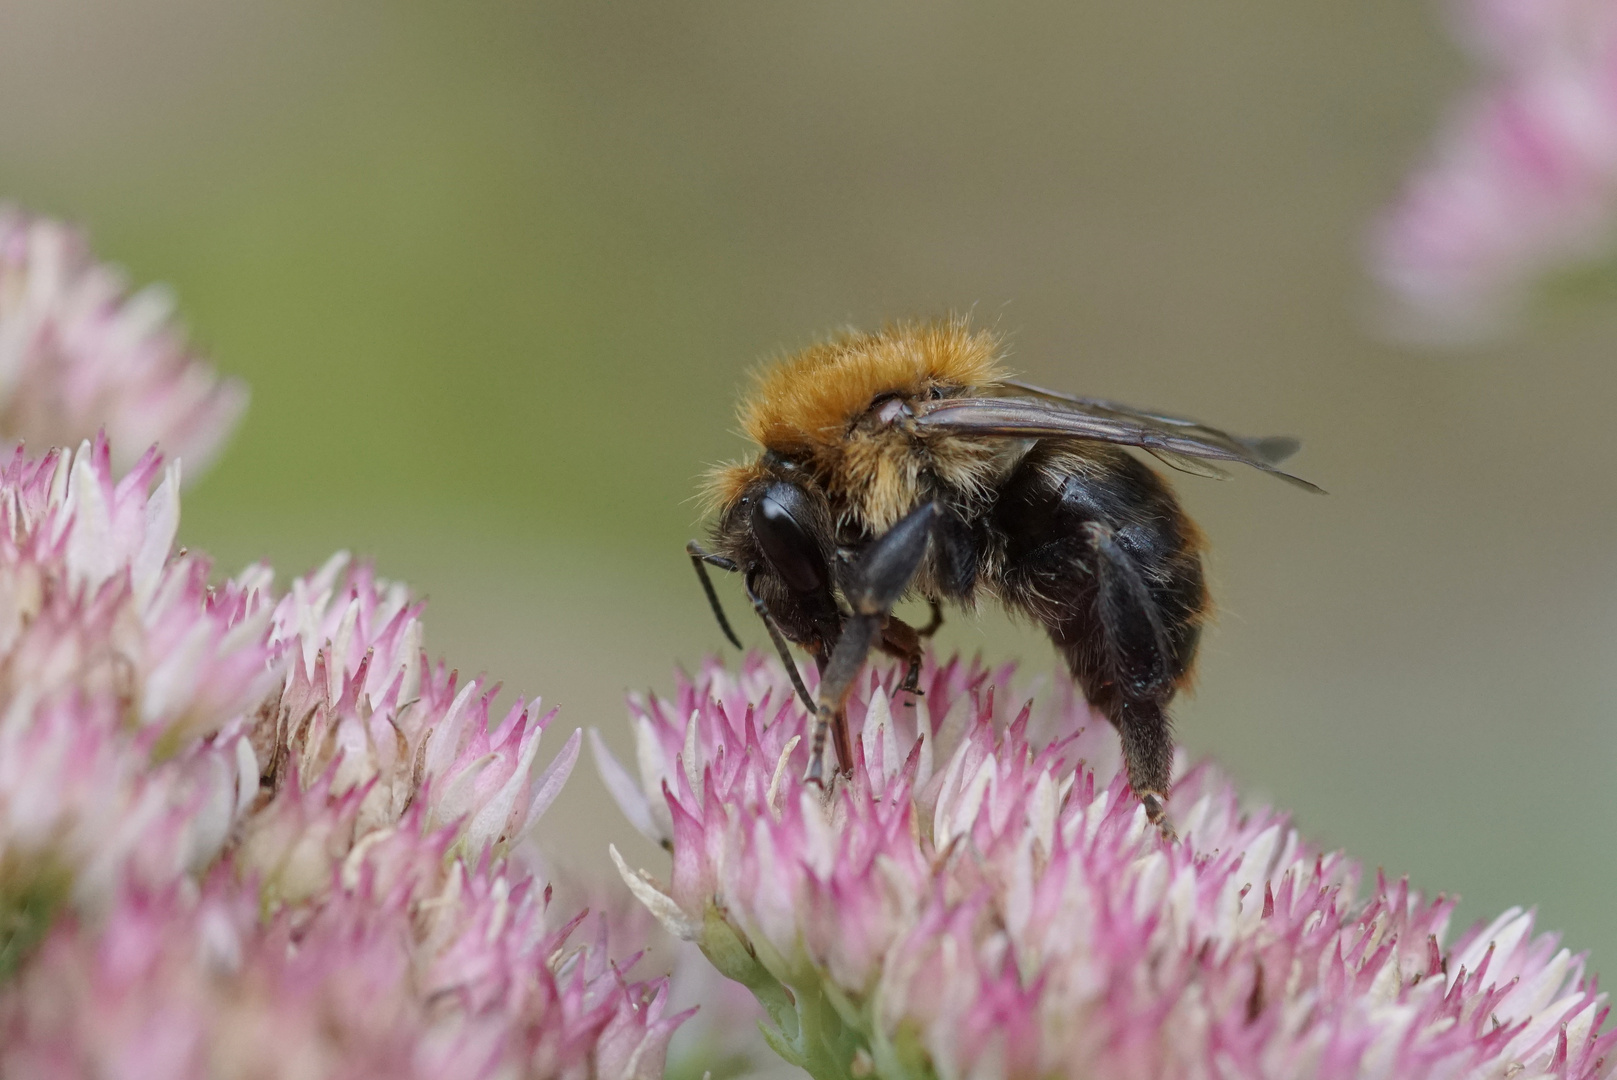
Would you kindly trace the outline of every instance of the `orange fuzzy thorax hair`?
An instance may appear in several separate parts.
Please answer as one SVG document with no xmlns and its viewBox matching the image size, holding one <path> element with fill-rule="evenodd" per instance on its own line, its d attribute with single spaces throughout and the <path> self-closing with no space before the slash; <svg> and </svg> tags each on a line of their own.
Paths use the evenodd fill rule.
<svg viewBox="0 0 1617 1080">
<path fill-rule="evenodd" d="M 982 489 L 1000 449 L 963 440 L 929 439 L 922 453 L 911 436 L 893 427 L 860 430 L 857 423 L 876 399 L 889 396 L 924 399 L 935 389 L 951 396 L 981 388 L 1007 377 L 999 362 L 1001 345 L 992 333 L 972 330 L 963 318 L 948 321 L 900 324 L 876 333 L 851 332 L 775 363 L 756 373 L 753 391 L 741 404 L 743 430 L 762 448 L 810 467 L 841 514 L 878 533 L 889 527 L 919 499 L 922 465 L 964 490 Z M 753 484 L 768 477 L 769 468 L 761 457 L 716 468 L 707 478 L 708 507 L 719 512 L 731 507 Z"/>
<path fill-rule="evenodd" d="M 846 436 L 849 426 L 879 395 L 922 396 L 934 386 L 965 388 L 984 385 L 1006 376 L 999 363 L 1001 345 L 992 333 L 972 330 L 962 318 L 943 322 L 895 325 L 878 333 L 851 333 L 810 347 L 757 373 L 753 392 L 741 406 L 741 422 L 746 433 L 762 447 L 784 453 L 832 447 Z"/>
</svg>

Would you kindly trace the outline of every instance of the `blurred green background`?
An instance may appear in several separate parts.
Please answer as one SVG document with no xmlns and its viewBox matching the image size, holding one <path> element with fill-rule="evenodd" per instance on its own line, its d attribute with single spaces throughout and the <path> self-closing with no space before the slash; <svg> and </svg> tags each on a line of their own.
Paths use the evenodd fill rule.
<svg viewBox="0 0 1617 1080">
<path fill-rule="evenodd" d="M 1392 196 L 1467 73 L 1424 4 L 1168 3 L 490 3 L 12 0 L 0 8 L 0 194 L 90 226 L 97 249 L 139 280 L 172 283 L 196 340 L 255 393 L 249 416 L 220 465 L 188 496 L 182 537 L 230 569 L 266 557 L 287 577 L 348 546 L 428 595 L 431 649 L 563 706 L 563 725 L 597 725 L 624 748 L 623 691 L 670 686 L 672 667 L 722 645 L 680 549 L 698 529 L 694 481 L 707 464 L 742 453 L 731 410 L 743 372 L 759 359 L 843 325 L 966 309 L 1009 336 L 1014 365 L 1041 383 L 1197 415 L 1239 430 L 1303 435 L 1297 470 L 1333 492 L 1316 499 L 1257 475 L 1179 484 L 1214 543 L 1211 568 L 1222 615 L 1206 642 L 1199 693 L 1179 708 L 1183 742 L 1224 762 L 1252 795 L 1292 808 L 1309 834 L 1431 889 L 1462 893 L 1466 920 L 1528 903 L 1608 972 L 1617 967 L 1612 824 L 1617 815 L 1617 362 L 1617 312 L 1581 312 L 1483 352 L 1430 356 L 1376 340 L 1361 255 L 1366 222 Z M 593 860 L 624 832 L 586 763 L 546 826 L 571 861 Z M 953 620 L 948 642 L 1048 670 L 1054 658 L 1038 636 L 988 614 Z"/>
</svg>

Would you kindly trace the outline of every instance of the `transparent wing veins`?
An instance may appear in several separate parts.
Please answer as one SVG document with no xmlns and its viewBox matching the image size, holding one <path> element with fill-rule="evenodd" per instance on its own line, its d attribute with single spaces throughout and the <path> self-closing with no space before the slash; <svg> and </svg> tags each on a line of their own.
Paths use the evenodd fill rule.
<svg viewBox="0 0 1617 1080">
<path fill-rule="evenodd" d="M 923 429 L 950 432 L 964 436 L 1020 438 L 1066 438 L 1107 442 L 1141 448 L 1173 468 L 1198 475 L 1222 477 L 1226 474 L 1209 460 L 1242 463 L 1272 474 L 1306 490 L 1321 492 L 1318 486 L 1275 467 L 1298 450 L 1298 441 L 1288 437 L 1245 437 L 1232 434 L 1188 418 L 1140 410 L 1116 402 L 1072 396 L 1007 379 L 996 396 L 942 399 L 918 405 L 915 422 Z"/>
</svg>

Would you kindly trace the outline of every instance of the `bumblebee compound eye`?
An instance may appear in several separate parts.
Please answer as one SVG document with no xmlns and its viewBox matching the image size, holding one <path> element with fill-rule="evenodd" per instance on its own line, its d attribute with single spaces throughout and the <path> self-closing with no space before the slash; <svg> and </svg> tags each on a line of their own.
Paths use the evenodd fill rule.
<svg viewBox="0 0 1617 1080">
<path fill-rule="evenodd" d="M 751 517 L 752 532 L 769 563 L 795 593 L 819 593 L 827 588 L 829 578 L 824 555 L 805 523 L 812 521 L 812 510 L 803 491 L 788 483 L 771 484 L 754 502 Z"/>
</svg>

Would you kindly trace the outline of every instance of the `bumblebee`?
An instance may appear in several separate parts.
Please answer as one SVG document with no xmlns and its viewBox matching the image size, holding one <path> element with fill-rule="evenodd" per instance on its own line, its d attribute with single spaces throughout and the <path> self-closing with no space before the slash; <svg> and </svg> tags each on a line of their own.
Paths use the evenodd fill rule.
<svg viewBox="0 0 1617 1080">
<path fill-rule="evenodd" d="M 970 608 L 988 597 L 1044 626 L 1089 702 L 1105 714 L 1119 733 L 1129 783 L 1153 822 L 1163 826 L 1173 748 L 1168 704 L 1191 677 L 1200 632 L 1210 607 L 1200 558 L 1205 542 L 1161 475 L 1124 449 L 1136 447 L 1176 470 L 1222 476 L 1215 462 L 1244 463 L 1312 491 L 1320 489 L 1276 468 L 1299 447 L 1294 439 L 1239 437 L 1184 418 L 1049 391 L 1015 380 L 1002 366 L 998 339 L 958 319 L 843 335 L 766 368 L 741 407 L 742 426 L 761 451 L 752 460 L 720 467 L 709 479 L 715 519 L 708 548 L 693 541 L 687 549 L 720 627 L 740 647 L 705 568 L 736 572 L 815 722 L 805 780 L 825 785 L 828 734 L 841 770 L 851 770 L 852 750 L 843 707 L 859 671 L 873 649 L 908 662 L 904 689 L 916 692 L 922 640 L 939 626 L 942 602 Z M 891 614 L 896 602 L 914 594 L 932 603 L 931 623 L 913 627 Z M 805 649 L 821 673 L 816 696 L 808 693 L 786 643 Z"/>
</svg>

